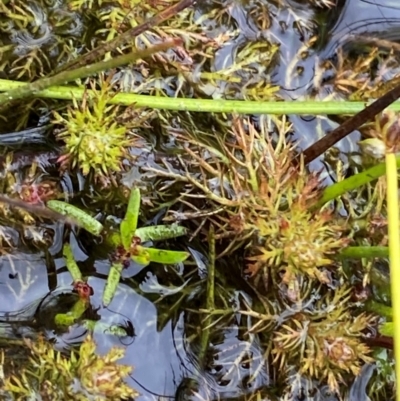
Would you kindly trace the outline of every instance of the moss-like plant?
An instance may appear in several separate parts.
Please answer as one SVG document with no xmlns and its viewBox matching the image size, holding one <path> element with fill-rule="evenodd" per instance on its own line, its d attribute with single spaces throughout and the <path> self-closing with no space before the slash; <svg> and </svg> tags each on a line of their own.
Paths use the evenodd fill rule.
<svg viewBox="0 0 400 401">
<path fill-rule="evenodd" d="M 65 152 L 60 161 L 73 167 L 79 166 L 85 176 L 90 170 L 94 170 L 98 176 L 111 174 L 120 170 L 123 158 L 128 156 L 127 148 L 134 143 L 133 138 L 128 136 L 128 131 L 125 125 L 118 123 L 119 107 L 107 104 L 112 95 L 111 90 L 110 75 L 107 80 L 102 80 L 100 89 L 96 90 L 94 82 L 91 83 L 93 98 L 89 97 L 88 92 L 85 92 L 84 99 L 80 104 L 74 99 L 73 104 L 64 116 L 54 111 L 55 118 L 53 122 L 62 126 L 56 137 L 65 142 Z"/>
<path fill-rule="evenodd" d="M 112 264 L 105 289 L 103 295 L 103 303 L 106 307 L 112 300 L 117 288 L 123 268 L 128 266 L 130 258 L 137 263 L 145 265 L 151 262 L 166 264 L 174 264 L 179 263 L 187 259 L 190 253 L 186 252 L 156 249 L 142 245 L 143 242 L 162 240 L 178 237 L 186 234 L 186 229 L 175 224 L 168 226 L 163 225 L 137 228 L 140 205 L 140 190 L 136 188 L 131 191 L 127 211 L 125 217 L 121 223 L 120 232 L 113 232 L 111 233 L 103 232 L 103 225 L 88 214 L 82 210 L 72 205 L 59 201 L 48 201 L 48 207 L 79 222 L 81 226 L 91 233 L 97 236 L 103 234 L 106 241 L 115 247 L 115 251 L 112 257 Z M 78 266 L 74 262 L 68 244 L 64 249 L 64 254 L 67 260 L 67 266 L 74 280 L 74 285 L 81 282 L 82 278 Z"/>
<path fill-rule="evenodd" d="M 96 354 L 96 345 L 89 335 L 81 345 L 78 352 L 72 351 L 68 357 L 59 352 L 54 350 L 53 345 L 41 337 L 36 341 L 25 340 L 27 345 L 31 351 L 31 356 L 29 360 L 22 368 L 6 376 L 3 388 L 4 396 L 12 396 L 14 400 L 26 401 L 34 399 L 50 399 L 54 401 L 61 401 L 66 400 L 81 401 L 90 399 L 97 400 L 124 400 L 138 396 L 138 392 L 125 384 L 124 380 L 132 371 L 132 366 L 120 365 L 115 363 L 124 356 L 125 349 L 114 347 L 104 357 Z"/>
<path fill-rule="evenodd" d="M 254 326 L 257 331 L 264 331 L 264 327 L 268 326 L 272 337 L 273 345 L 270 349 L 274 359 L 274 363 L 280 372 L 295 366 L 301 374 L 321 382 L 327 382 L 332 391 L 340 393 L 340 384 L 345 383 L 347 374 L 357 376 L 363 364 L 373 362 L 370 349 L 362 340 L 363 333 L 373 325 L 374 321 L 373 317 L 364 313 L 354 316 L 351 311 L 351 289 L 344 286 L 320 295 L 308 299 L 309 293 L 306 294 L 306 298 L 298 300 L 295 304 L 286 304 L 284 311 L 278 318 L 271 312 L 259 315 L 255 311 L 247 313 L 257 318 L 263 324 Z M 265 337 L 270 341 L 268 333 Z"/>
<path fill-rule="evenodd" d="M 280 136 L 274 142 L 271 138 L 266 124 L 262 124 L 260 132 L 248 121 L 243 121 L 238 118 L 233 121 L 232 131 L 215 146 L 210 146 L 204 137 L 198 138 L 193 134 L 181 134 L 176 137 L 189 156 L 182 165 L 182 171 L 150 168 L 156 174 L 186 184 L 180 199 L 184 205 L 186 193 L 195 194 L 207 198 L 213 219 L 219 219 L 217 238 L 231 237 L 232 241 L 223 253 L 227 253 L 236 247 L 246 244 L 249 253 L 247 271 L 253 276 L 269 274 L 272 269 L 272 277 L 286 284 L 292 284 L 298 275 L 304 275 L 325 283 L 330 282 L 329 267 L 334 264 L 333 255 L 348 243 L 345 233 L 346 223 L 337 221 L 331 210 L 313 209 L 321 194 L 322 185 L 318 174 L 308 172 L 300 158 L 297 167 L 293 162 L 296 155 L 294 147 L 286 138 L 290 131 L 290 126 L 284 121 L 275 120 L 269 124 L 275 124 Z M 187 218 L 195 214 L 192 209 L 187 211 Z M 200 181 L 196 174 L 199 170 L 204 178 Z M 199 214 L 200 210 L 193 210 Z"/>
</svg>

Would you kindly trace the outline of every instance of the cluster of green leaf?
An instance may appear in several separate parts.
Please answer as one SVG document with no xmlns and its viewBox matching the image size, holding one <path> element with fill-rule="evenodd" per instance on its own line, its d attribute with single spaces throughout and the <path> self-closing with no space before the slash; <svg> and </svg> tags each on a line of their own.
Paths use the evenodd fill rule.
<svg viewBox="0 0 400 401">
<path fill-rule="evenodd" d="M 142 243 L 178 237 L 186 234 L 186 229 L 175 224 L 168 226 L 165 225 L 137 228 L 140 208 L 140 189 L 134 188 L 131 192 L 126 214 L 120 225 L 120 233 L 115 233 L 103 239 L 110 242 L 115 246 L 116 252 L 114 256 L 103 295 L 103 305 L 108 306 L 113 298 L 120 280 L 121 273 L 126 264 L 131 259 L 135 262 L 143 265 L 147 265 L 151 262 L 166 264 L 174 264 L 182 262 L 188 258 L 189 253 L 182 251 L 163 250 L 145 246 Z M 53 200 L 48 202 L 48 207 L 79 222 L 81 226 L 94 235 L 98 236 L 103 234 L 103 225 L 98 221 L 82 210 L 70 204 L 61 201 Z M 64 248 L 64 254 L 67 255 L 67 266 L 75 282 L 83 281 L 78 267 L 71 259 L 69 248 Z"/>
</svg>

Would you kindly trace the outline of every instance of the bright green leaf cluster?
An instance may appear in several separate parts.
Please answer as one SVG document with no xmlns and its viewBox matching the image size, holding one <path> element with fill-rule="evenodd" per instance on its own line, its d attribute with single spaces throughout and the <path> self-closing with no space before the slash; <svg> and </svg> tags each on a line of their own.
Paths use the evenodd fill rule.
<svg viewBox="0 0 400 401">
<path fill-rule="evenodd" d="M 173 224 L 169 226 L 162 225 L 137 228 L 140 209 L 141 198 L 139 189 L 133 188 L 130 195 L 126 214 L 120 226 L 120 233 L 112 233 L 112 244 L 118 248 L 122 248 L 122 253 L 119 249 L 120 254 L 115 263 L 112 264 L 104 291 L 103 296 L 103 302 L 104 306 L 108 306 L 112 300 L 118 286 L 122 270 L 124 266 L 123 261 L 130 258 L 136 263 L 146 265 L 152 262 L 164 264 L 174 264 L 182 262 L 188 258 L 189 252 L 157 249 L 143 246 L 142 242 L 162 240 L 179 237 L 186 234 L 186 228 Z M 76 221 L 89 232 L 97 236 L 101 235 L 103 230 L 103 225 L 84 211 L 72 205 L 59 201 L 53 200 L 46 203 L 49 208 L 71 218 Z M 67 243 L 63 250 L 67 266 L 75 282 L 82 281 L 82 276 L 78 266 L 73 259 L 71 247 Z"/>
<path fill-rule="evenodd" d="M 140 245 L 141 241 L 154 240 L 159 240 L 176 237 L 185 234 L 186 230 L 182 227 L 178 228 L 178 225 L 166 226 L 154 226 L 137 229 L 140 206 L 140 193 L 139 189 L 132 189 L 130 196 L 126 214 L 121 224 L 120 229 L 121 242 L 126 254 L 136 263 L 146 265 L 152 262 L 167 264 L 172 264 L 179 263 L 187 259 L 190 253 L 183 252 L 151 248 Z M 109 305 L 112 300 L 117 288 L 123 268 L 123 263 L 114 263 L 111 267 L 107 282 L 103 296 L 103 306 Z"/>
</svg>

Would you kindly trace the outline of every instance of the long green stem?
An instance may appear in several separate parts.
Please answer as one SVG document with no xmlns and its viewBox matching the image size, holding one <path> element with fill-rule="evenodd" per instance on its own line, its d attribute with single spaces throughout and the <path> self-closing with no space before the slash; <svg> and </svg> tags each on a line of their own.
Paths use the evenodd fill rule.
<svg viewBox="0 0 400 401">
<path fill-rule="evenodd" d="M 330 114 L 334 115 L 343 114 L 351 115 L 357 113 L 365 107 L 365 102 L 329 101 L 266 101 L 214 100 L 208 99 L 176 98 L 141 95 L 130 93 L 119 93 L 109 100 L 110 104 L 130 105 L 134 104 L 138 107 L 145 107 L 168 110 L 202 112 L 228 113 L 249 114 L 271 114 L 280 115 L 284 114 L 305 115 L 323 115 Z M 53 86 L 46 89 L 35 91 L 34 95 L 38 97 L 65 100 L 78 99 L 82 98 L 85 89 L 71 86 Z M 8 91 L 19 88 L 26 84 L 20 82 L 0 79 L 0 91 Z M 400 111 L 400 102 L 394 102 L 388 109 L 396 111 Z"/>
<path fill-rule="evenodd" d="M 322 196 L 318 203 L 313 207 L 318 208 L 322 206 L 326 203 L 342 195 L 347 192 L 355 189 L 372 181 L 377 179 L 382 176 L 386 174 L 386 163 L 380 163 L 362 172 L 330 186 L 324 189 Z M 400 157 L 395 158 L 393 155 L 395 161 L 394 162 L 398 169 L 400 167 Z"/>
<path fill-rule="evenodd" d="M 150 49 L 140 50 L 105 61 L 103 61 L 87 66 L 78 68 L 74 70 L 62 72 L 53 76 L 40 79 L 32 83 L 27 83 L 12 87 L 11 84 L 4 94 L 0 94 L 0 105 L 3 105 L 8 102 L 13 100 L 20 99 L 35 95 L 52 86 L 59 85 L 78 79 L 87 77 L 93 74 L 115 68 L 149 56 L 177 45 L 178 41 L 174 40 L 152 46 Z"/>
<path fill-rule="evenodd" d="M 213 318 L 210 312 L 214 311 L 215 305 L 215 261 L 216 257 L 215 246 L 215 235 L 214 228 L 212 225 L 209 230 L 208 240 L 209 242 L 209 262 L 208 266 L 207 287 L 206 309 L 209 311 L 204 321 L 204 325 L 201 333 L 199 359 L 202 369 L 205 363 L 205 359 L 209 345 L 210 337 L 210 327 Z"/>
<path fill-rule="evenodd" d="M 398 290 L 398 285 L 400 281 L 400 243 L 399 220 L 398 182 L 397 173 L 398 164 L 394 154 L 388 152 L 386 155 L 387 200 L 388 228 L 390 269 L 391 293 L 393 312 L 394 338 L 395 367 L 397 383 L 400 383 L 400 294 Z M 400 401 L 400 392 L 397 387 L 396 400 Z"/>
</svg>

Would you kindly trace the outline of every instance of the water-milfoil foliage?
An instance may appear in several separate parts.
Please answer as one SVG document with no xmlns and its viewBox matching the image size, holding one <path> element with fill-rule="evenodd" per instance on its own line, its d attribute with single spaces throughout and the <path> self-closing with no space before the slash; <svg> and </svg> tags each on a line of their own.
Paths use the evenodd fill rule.
<svg viewBox="0 0 400 401">
<path fill-rule="evenodd" d="M 362 341 L 361 334 L 373 325 L 373 318 L 365 314 L 353 316 L 351 310 L 351 290 L 345 287 L 341 287 L 321 297 L 316 297 L 303 301 L 302 307 L 296 306 L 298 310 L 290 317 L 273 329 L 273 346 L 274 363 L 277 363 L 280 369 L 284 369 L 293 365 L 298 366 L 301 374 L 323 381 L 327 382 L 332 391 L 339 392 L 340 384 L 344 383 L 346 374 L 357 376 L 363 364 L 373 362 L 370 348 Z"/>
<path fill-rule="evenodd" d="M 321 83 L 321 88 L 320 95 L 339 99 L 348 98 L 352 100 L 366 100 L 375 99 L 381 96 L 398 84 L 399 61 L 397 52 L 393 50 L 392 46 L 398 46 L 396 43 L 389 40 L 383 43 L 370 37 L 363 37 L 359 36 L 353 43 L 346 43 L 336 51 L 337 55 L 334 59 L 326 60 L 320 65 L 320 71 L 325 73 L 320 74 Z M 328 72 L 333 75 L 333 79 L 323 80 Z M 356 57 L 352 54 L 357 53 Z M 380 44 L 384 44 L 381 48 Z"/>
<path fill-rule="evenodd" d="M 148 169 L 159 176 L 186 183 L 179 199 L 187 205 L 187 199 L 206 198 L 209 204 L 208 215 L 218 227 L 216 238 L 232 237 L 232 241 L 225 253 L 243 244 L 247 245 L 248 255 L 247 272 L 254 276 L 265 273 L 271 269 L 274 277 L 285 283 L 289 283 L 294 280 L 297 274 L 304 274 L 323 283 L 330 282 L 329 268 L 334 264 L 331 256 L 350 242 L 345 235 L 346 225 L 338 221 L 330 210 L 313 207 L 320 197 L 322 185 L 319 174 L 307 171 L 300 158 L 295 162 L 296 154 L 294 145 L 287 139 L 291 128 L 285 119 L 268 122 L 271 130 L 275 130 L 279 133 L 275 136 L 265 122 L 261 122 L 259 130 L 249 121 L 237 118 L 233 120 L 231 131 L 221 140 L 218 147 L 212 148 L 207 142 L 188 132 L 178 134 L 177 139 L 181 144 L 189 158 L 182 160 L 182 170 L 172 169 L 166 164 L 166 169 L 156 168 Z M 189 208 L 186 219 L 196 214 Z M 200 173 L 201 181 L 197 177 L 196 171 Z"/>
<path fill-rule="evenodd" d="M 127 385 L 123 382 L 132 371 L 132 367 L 118 364 L 118 360 L 124 357 L 125 352 L 123 348 L 114 347 L 106 354 L 102 356 L 96 354 L 96 345 L 91 336 L 88 336 L 81 345 L 78 351 L 74 351 L 68 356 L 54 350 L 53 344 L 41 338 L 35 341 L 25 340 L 27 345 L 31 352 L 31 357 L 21 369 L 17 369 L 6 376 L 3 389 L 5 396 L 11 396 L 16 400 L 24 400 L 37 399 L 38 394 L 43 399 L 50 399 L 54 401 L 61 401 L 66 399 L 78 401 L 88 400 L 124 400 L 138 396 L 138 392 Z"/>
<path fill-rule="evenodd" d="M 96 176 L 107 175 L 120 171 L 123 159 L 129 156 L 127 150 L 129 146 L 134 144 L 134 137 L 129 133 L 126 125 L 119 122 L 118 118 L 121 113 L 118 106 L 106 104 L 112 96 L 112 86 L 110 82 L 111 76 L 106 80 L 102 80 L 100 89 L 96 90 L 93 80 L 91 86 L 94 95 L 91 99 L 87 91 L 81 103 L 74 99 L 73 104 L 64 115 L 54 111 L 55 118 L 53 123 L 62 125 L 56 137 L 65 143 L 64 155 L 59 160 L 65 164 L 70 164 L 72 168 L 78 166 L 86 176 L 91 170 L 96 171 Z"/>
</svg>

